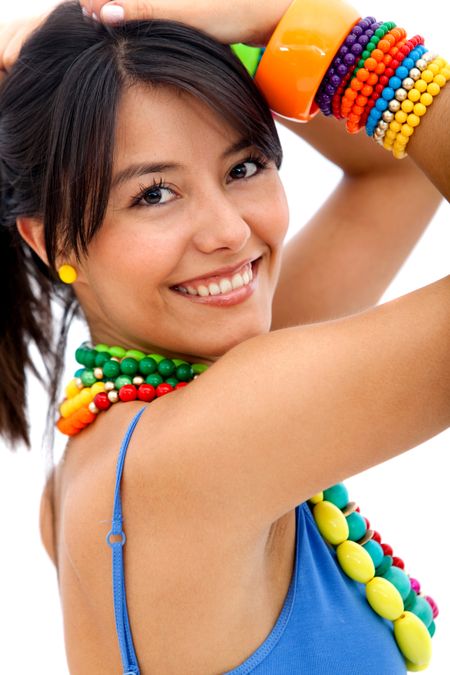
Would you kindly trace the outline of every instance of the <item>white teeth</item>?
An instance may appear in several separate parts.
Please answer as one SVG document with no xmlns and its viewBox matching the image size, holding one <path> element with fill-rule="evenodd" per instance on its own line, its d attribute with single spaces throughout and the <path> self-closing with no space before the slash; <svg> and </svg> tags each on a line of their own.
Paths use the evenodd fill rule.
<svg viewBox="0 0 450 675">
<path fill-rule="evenodd" d="M 232 278 L 231 282 L 233 290 L 235 290 L 244 286 L 244 281 L 241 275 L 239 274 L 235 274 Z"/>
<path fill-rule="evenodd" d="M 209 284 L 209 291 L 210 295 L 214 295 L 212 296 L 219 295 L 221 292 L 221 290 L 218 284 L 214 283 L 210 283 L 212 284 Z"/>
<path fill-rule="evenodd" d="M 231 283 L 229 279 L 222 279 L 220 282 L 220 289 L 223 294 L 230 292 L 233 288 Z"/>
<path fill-rule="evenodd" d="M 236 273 L 231 279 L 227 278 L 223 278 L 217 283 L 213 282 L 206 286 L 205 284 L 200 285 L 196 288 L 190 285 L 185 287 L 179 285 L 178 289 L 181 293 L 192 295 L 192 296 L 197 295 L 202 297 L 215 296 L 222 294 L 226 294 L 243 287 L 249 284 L 253 279 L 253 271 L 250 262 L 246 267 L 242 274 Z"/>
</svg>

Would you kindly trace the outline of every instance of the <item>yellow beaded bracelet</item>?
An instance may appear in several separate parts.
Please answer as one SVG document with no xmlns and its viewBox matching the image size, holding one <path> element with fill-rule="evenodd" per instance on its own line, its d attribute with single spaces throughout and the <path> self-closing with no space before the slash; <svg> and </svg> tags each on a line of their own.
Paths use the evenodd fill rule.
<svg viewBox="0 0 450 675">
<path fill-rule="evenodd" d="M 393 152 L 393 156 L 397 159 L 402 159 L 407 155 L 406 147 L 415 130 L 420 124 L 422 118 L 433 101 L 450 78 L 450 65 L 441 57 L 427 53 L 415 64 L 421 73 L 420 77 L 414 82 L 414 86 L 408 91 L 407 97 L 401 104 L 401 108 L 395 115 L 395 119 L 391 121 L 382 141 L 384 148 Z"/>
</svg>

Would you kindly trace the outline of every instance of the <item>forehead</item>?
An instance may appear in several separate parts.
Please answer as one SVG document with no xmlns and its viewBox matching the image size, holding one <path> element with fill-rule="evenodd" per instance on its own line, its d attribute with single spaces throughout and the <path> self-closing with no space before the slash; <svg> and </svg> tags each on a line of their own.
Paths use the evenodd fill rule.
<svg viewBox="0 0 450 675">
<path fill-rule="evenodd" d="M 166 87 L 153 87 L 135 86 L 124 92 L 119 105 L 116 128 L 115 155 L 115 165 L 120 164 L 123 157 L 144 158 L 148 159 L 149 155 L 178 156 L 188 157 L 210 152 L 215 155 L 239 137 L 239 133 L 203 102 L 186 92 Z"/>
</svg>

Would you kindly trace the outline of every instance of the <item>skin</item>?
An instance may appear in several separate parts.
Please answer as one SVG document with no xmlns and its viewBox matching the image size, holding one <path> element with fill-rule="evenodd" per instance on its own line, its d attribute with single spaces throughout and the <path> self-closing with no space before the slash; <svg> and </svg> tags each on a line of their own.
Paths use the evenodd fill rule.
<svg viewBox="0 0 450 675">
<path fill-rule="evenodd" d="M 151 93 L 138 86 L 125 93 L 120 107 L 113 176 L 131 165 L 151 159 L 180 163 L 183 167 L 160 174 L 134 177 L 112 191 L 104 224 L 90 246 L 88 255 L 80 265 L 71 260 L 79 274 L 75 289 L 88 321 L 94 342 L 131 345 L 148 353 L 159 352 L 209 363 L 243 340 L 268 331 L 271 324 L 271 307 L 280 269 L 282 244 L 288 225 L 288 211 L 285 193 L 274 162 L 262 171 L 252 162 L 243 163 L 254 148 L 247 148 L 221 160 L 222 154 L 240 138 L 202 104 L 190 96 L 163 90 Z M 197 303 L 171 289 L 174 285 L 261 256 L 257 290 L 249 301 L 224 309 Z M 20 219 L 19 229 L 39 254 L 45 259 L 42 224 Z M 132 204 L 137 194 L 163 176 L 165 187 L 150 194 L 156 205 L 142 199 L 137 207 Z M 182 137 L 178 132 L 181 124 L 184 130 Z"/>
<path fill-rule="evenodd" d="M 345 146 L 332 125 L 324 136 L 319 121 L 298 132 L 345 169 L 343 181 L 328 203 L 283 251 L 282 246 L 288 219 L 284 193 L 275 168 L 247 178 L 230 181 L 230 171 L 245 159 L 247 152 L 224 161 L 220 154 L 236 139 L 231 130 L 195 100 L 161 91 L 156 95 L 135 88 L 122 100 L 116 144 L 116 170 L 141 157 L 182 161 L 186 170 L 162 176 L 177 195 L 161 207 L 130 208 L 129 201 L 146 176 L 112 194 L 106 220 L 78 271 L 75 288 L 95 339 L 218 363 L 187 389 L 154 402 L 136 430 L 128 457 L 123 497 L 127 515 L 127 587 L 138 655 L 148 672 L 222 672 L 236 665 L 257 647 L 272 627 L 285 596 L 292 569 L 293 507 L 324 487 L 405 451 L 449 426 L 450 364 L 448 355 L 450 283 L 448 278 L 379 308 L 339 321 L 326 321 L 373 305 L 407 256 L 440 201 L 435 189 L 410 161 L 388 169 L 388 153 L 373 155 L 369 170 L 360 164 L 361 150 L 352 137 Z M 108 523 L 118 442 L 138 404 L 116 407 L 71 442 L 56 477 L 57 545 L 54 549 L 47 492 L 43 497 L 42 528 L 48 551 L 58 566 L 69 659 L 72 673 L 115 672 L 120 657 L 111 648 L 114 625 L 110 599 L 109 553 L 99 540 L 99 523 Z M 195 305 L 171 292 L 171 286 L 193 276 L 263 253 L 256 292 L 246 303 L 226 310 Z M 17 227 L 26 241 L 45 259 L 41 222 L 19 218 Z M 426 150 L 413 152 L 418 165 L 427 165 L 430 178 L 438 184 L 447 147 L 445 134 L 439 161 L 430 160 Z M 362 228 L 360 200 L 376 198 L 389 185 L 391 192 Z M 411 212 L 410 221 L 393 232 L 388 220 L 396 203 Z M 423 134 L 443 133 L 432 109 Z M 191 18 L 186 3 L 170 3 L 181 19 Z M 217 19 L 220 4 L 206 3 L 203 16 Z M 249 26 L 237 29 L 237 23 L 226 38 L 244 39 Z M 254 40 L 262 39 L 274 16 L 258 25 Z M 267 397 L 267 371 L 253 366 L 264 361 L 273 369 Z M 215 644 L 214 655 L 195 648 L 201 635 L 201 644 Z M 167 634 L 177 648 L 167 655 Z M 365 261 L 350 273 L 356 255 Z M 204 622 L 191 611 L 201 605 Z M 236 589 L 235 578 L 250 580 Z M 382 257 L 384 266 L 366 264 Z M 168 589 L 162 601 L 155 589 Z M 238 369 L 239 389 L 231 375 Z M 180 119 L 188 134 L 179 135 Z M 330 234 L 339 245 L 330 248 Z M 290 321 L 295 328 L 280 331 Z M 331 272 L 320 277 L 323 266 Z"/>
</svg>

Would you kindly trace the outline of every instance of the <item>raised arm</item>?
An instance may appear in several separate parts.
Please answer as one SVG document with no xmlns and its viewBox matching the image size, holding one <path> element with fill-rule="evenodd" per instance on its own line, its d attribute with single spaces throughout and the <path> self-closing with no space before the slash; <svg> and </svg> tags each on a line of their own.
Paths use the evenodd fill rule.
<svg viewBox="0 0 450 675">
<path fill-rule="evenodd" d="M 307 124 L 291 123 L 276 115 L 277 120 L 342 169 L 343 177 L 335 190 L 315 215 L 285 246 L 282 269 L 273 307 L 273 329 L 335 318 L 368 308 L 378 302 L 426 228 L 442 199 L 438 191 L 410 158 L 399 162 L 369 139 L 365 133 L 353 135 L 348 134 L 343 123 L 319 115 Z M 298 186 L 300 193 L 308 188 L 306 183 Z"/>
<path fill-rule="evenodd" d="M 230 532 L 235 528 L 242 530 L 243 515 L 248 528 L 256 533 L 317 492 L 345 478 L 391 458 L 436 435 L 450 425 L 450 276 L 398 299 L 347 318 L 274 332 L 248 340 L 227 353 L 192 385 L 171 400 L 157 403 L 166 408 L 171 428 L 165 427 L 153 415 L 144 415 L 134 451 L 139 453 L 139 476 L 143 500 L 150 507 L 162 499 L 165 515 L 174 526 L 181 514 Z M 145 485 L 158 486 L 149 494 Z"/>
</svg>

